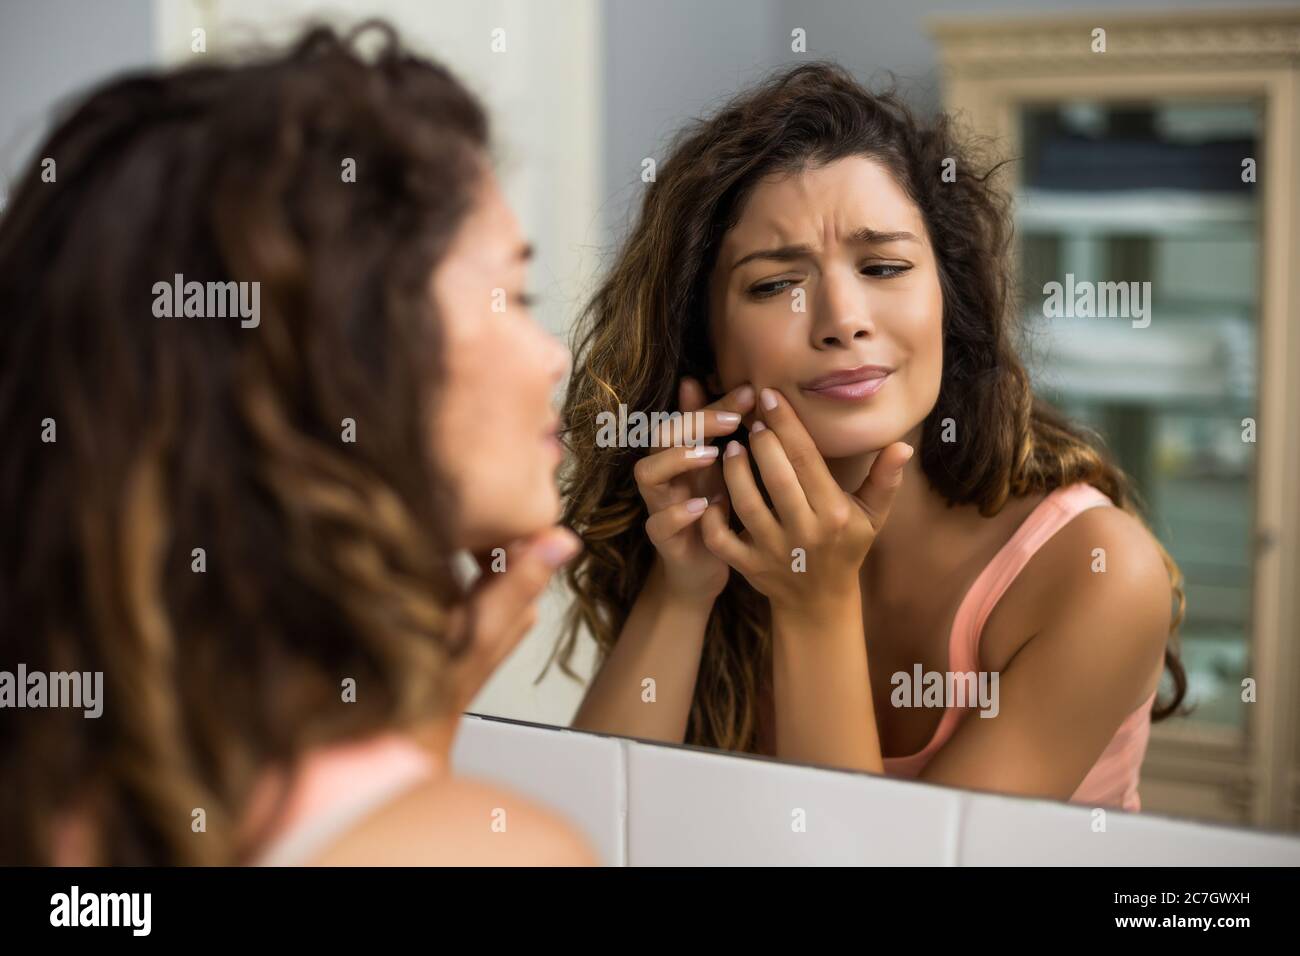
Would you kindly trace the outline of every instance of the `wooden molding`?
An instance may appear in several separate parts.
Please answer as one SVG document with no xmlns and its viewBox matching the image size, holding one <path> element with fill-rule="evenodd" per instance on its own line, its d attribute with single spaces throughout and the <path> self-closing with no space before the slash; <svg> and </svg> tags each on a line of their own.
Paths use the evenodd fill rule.
<svg viewBox="0 0 1300 956">
<path fill-rule="evenodd" d="M 1051 75 L 1104 71 L 1149 71 L 1264 67 L 1300 64 L 1300 9 L 1206 10 L 1140 14 L 1103 12 L 1087 15 L 984 19 L 946 16 L 926 21 L 936 42 L 943 71 L 950 76 Z M 1092 31 L 1098 27 L 1106 30 L 1106 53 L 1092 51 Z"/>
</svg>

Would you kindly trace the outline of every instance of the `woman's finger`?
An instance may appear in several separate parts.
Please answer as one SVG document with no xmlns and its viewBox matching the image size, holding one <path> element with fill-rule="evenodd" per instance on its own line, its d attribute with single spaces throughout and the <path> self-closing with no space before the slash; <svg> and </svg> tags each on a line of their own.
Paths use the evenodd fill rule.
<svg viewBox="0 0 1300 956">
<path fill-rule="evenodd" d="M 904 468 L 915 452 L 911 445 L 901 442 L 895 442 L 878 453 L 866 478 L 853 496 L 865 507 L 873 528 L 878 533 L 883 526 L 903 477 Z"/>
<path fill-rule="evenodd" d="M 787 399 L 775 388 L 763 388 L 759 394 L 763 420 L 779 437 L 787 458 L 795 473 L 809 505 L 815 513 L 822 514 L 836 506 L 842 507 L 843 492 L 826 465 L 823 457 Z"/>
<path fill-rule="evenodd" d="M 709 505 L 709 500 L 705 497 L 696 497 L 670 506 L 652 514 L 645 524 L 647 534 L 653 544 L 658 546 L 700 519 Z"/>
<path fill-rule="evenodd" d="M 727 510 L 723 502 L 710 504 L 704 514 L 700 525 L 701 539 L 710 552 L 743 575 L 750 575 L 758 564 L 757 555 L 753 546 L 742 541 L 728 525 Z"/>
<path fill-rule="evenodd" d="M 693 496 L 703 496 L 712 500 L 721 493 L 725 494 L 725 485 L 721 467 L 710 467 L 691 473 L 688 480 L 692 491 Z"/>
<path fill-rule="evenodd" d="M 767 427 L 761 422 L 755 422 L 750 431 L 750 452 L 758 466 L 759 471 L 783 527 L 796 534 L 804 533 L 811 525 L 815 518 L 799 479 L 784 449 L 782 442 L 773 429 Z"/>
<path fill-rule="evenodd" d="M 502 661 L 510 654 L 537 620 L 537 601 L 556 570 L 581 550 L 581 538 L 566 529 L 555 526 L 527 540 L 513 543 L 506 548 L 504 568 L 499 571 L 485 570 L 463 604 L 452 611 L 449 624 L 452 632 L 467 636 L 467 650 L 451 664 L 454 704 L 457 713 L 466 708 Z"/>
<path fill-rule="evenodd" d="M 781 533 L 777 520 L 763 499 L 755 481 L 748 456 L 739 442 L 733 440 L 728 443 L 723 460 L 723 472 L 732 507 L 741 521 L 758 543 L 774 547 L 780 539 Z"/>
<path fill-rule="evenodd" d="M 474 638 L 490 645 L 499 635 L 508 633 L 520 619 L 526 617 L 533 604 L 538 600 L 556 570 L 574 557 L 581 549 L 581 539 L 566 528 L 556 526 L 519 545 L 507 549 L 504 570 L 487 574 L 480 578 L 468 599 L 469 611 L 468 619 L 475 623 Z"/>
<path fill-rule="evenodd" d="M 756 396 L 753 388 L 748 382 L 737 386 L 712 403 L 705 405 L 707 397 L 702 387 L 693 379 L 688 377 L 683 379 L 679 392 L 682 411 L 709 410 L 742 414 L 747 414 L 754 409 Z"/>
<path fill-rule="evenodd" d="M 691 447 L 677 447 L 650 454 L 638 460 L 634 466 L 633 473 L 639 491 L 651 511 L 657 511 L 670 505 L 680 503 L 690 492 L 684 488 L 673 488 L 669 483 L 682 475 L 699 471 L 716 462 L 719 456 L 719 448 L 711 444 Z"/>
<path fill-rule="evenodd" d="M 665 417 L 652 421 L 651 445 L 659 449 L 683 445 L 698 445 L 710 439 L 731 433 L 739 426 L 744 415 L 753 408 L 754 396 L 752 387 L 744 385 L 733 390 L 714 403 L 705 405 L 707 397 L 698 382 L 688 377 L 679 384 L 679 412 L 657 413 Z"/>
<path fill-rule="evenodd" d="M 649 439 L 650 448 L 668 448 L 686 445 L 700 445 L 709 439 L 735 432 L 742 420 L 743 414 L 722 409 L 708 408 L 689 412 L 657 413 L 663 417 L 654 422 Z"/>
</svg>

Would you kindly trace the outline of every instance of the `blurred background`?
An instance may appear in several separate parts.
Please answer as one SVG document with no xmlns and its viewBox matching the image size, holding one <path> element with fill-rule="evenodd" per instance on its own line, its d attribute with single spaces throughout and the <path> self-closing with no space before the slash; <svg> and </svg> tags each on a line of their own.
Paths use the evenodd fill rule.
<svg viewBox="0 0 1300 956">
<path fill-rule="evenodd" d="M 641 197 L 643 159 L 661 157 L 670 134 L 771 70 L 805 59 L 835 59 L 873 86 L 894 85 L 921 112 L 965 108 L 973 127 L 1017 159 L 1006 175 L 1015 194 L 1025 355 L 1041 393 L 1099 432 L 1136 484 L 1152 526 L 1186 574 L 1187 610 L 1182 647 L 1194 713 L 1157 726 L 1142 785 L 1145 809 L 1300 829 L 1297 714 L 1296 553 L 1296 443 L 1296 349 L 1295 279 L 1274 275 L 1279 254 L 1295 273 L 1300 218 L 1292 180 L 1298 172 L 1295 49 L 1300 47 L 1300 2 L 1255 3 L 1249 13 L 1217 0 L 1142 0 L 1149 17 L 1126 24 L 1130 0 L 1002 0 L 998 2 L 798 0 L 509 0 L 321 3 L 260 0 L 12 0 L 0 9 L 0 193 L 9 189 L 63 99 L 120 71 L 228 54 L 251 41 L 285 42 L 310 19 L 346 24 L 374 15 L 392 20 L 413 48 L 447 62 L 488 104 L 496 123 L 500 171 L 511 199 L 539 252 L 534 278 L 542 321 L 562 336 L 621 238 Z M 554 645 L 565 597 L 555 593 L 534 633 L 475 701 L 475 711 L 542 723 L 567 725 L 583 687 L 553 669 L 538 680 Z M 1127 319 L 1045 318 L 1043 286 L 1069 276 L 1077 282 L 1151 282 L 1151 326 L 1138 330 Z M 1090 82 L 1086 59 L 1092 24 L 1109 30 L 1108 84 Z M 1274 177 L 1266 189 L 1242 176 L 1246 156 Z M 1258 682 L 1261 705 L 1242 701 L 1245 678 Z M 1284 353 L 1264 372 L 1270 342 Z M 1270 426 L 1247 438 L 1247 421 Z"/>
</svg>

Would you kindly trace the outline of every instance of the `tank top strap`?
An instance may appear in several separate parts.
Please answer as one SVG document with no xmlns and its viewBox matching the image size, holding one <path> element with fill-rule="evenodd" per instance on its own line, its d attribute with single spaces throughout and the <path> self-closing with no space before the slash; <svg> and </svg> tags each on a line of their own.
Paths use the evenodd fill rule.
<svg viewBox="0 0 1300 956">
<path fill-rule="evenodd" d="M 1053 489 L 1032 511 L 969 587 L 958 608 L 949 637 L 949 671 L 953 673 L 979 672 L 979 642 L 987 619 L 1018 574 L 1047 540 L 1078 514 L 1093 507 L 1115 506 L 1109 497 L 1089 484 L 1081 482 Z M 949 705 L 945 710 L 931 739 L 923 749 L 913 754 L 884 759 L 886 773 L 903 777 L 916 777 L 937 750 L 952 737 L 969 709 Z"/>
<path fill-rule="evenodd" d="M 373 811 L 433 775 L 440 762 L 413 741 L 397 734 L 388 734 L 368 740 L 334 745 L 308 753 L 299 767 L 273 834 L 255 861 L 261 866 L 290 866 L 305 863 Z"/>
<path fill-rule="evenodd" d="M 1107 495 L 1085 481 L 1054 489 L 1039 503 L 984 569 L 966 593 L 955 617 L 950 640 L 950 671 L 979 671 L 979 643 L 987 618 L 1017 576 L 1042 545 L 1079 513 L 1095 507 L 1116 506 Z"/>
</svg>

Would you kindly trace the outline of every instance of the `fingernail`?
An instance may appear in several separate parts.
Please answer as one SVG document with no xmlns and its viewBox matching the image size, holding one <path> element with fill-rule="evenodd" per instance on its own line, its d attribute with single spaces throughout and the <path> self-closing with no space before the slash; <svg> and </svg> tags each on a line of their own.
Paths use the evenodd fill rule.
<svg viewBox="0 0 1300 956">
<path fill-rule="evenodd" d="M 708 507 L 709 501 L 706 497 L 692 498 L 687 502 L 686 507 L 687 513 L 696 514 L 701 513 Z"/>
<path fill-rule="evenodd" d="M 753 387 L 747 384 L 739 388 L 735 393 L 736 401 L 743 405 L 752 402 L 753 398 Z"/>
<path fill-rule="evenodd" d="M 761 399 L 763 407 L 768 410 L 772 410 L 776 408 L 778 404 L 777 394 L 775 390 L 768 388 L 761 389 Z"/>
<path fill-rule="evenodd" d="M 741 446 L 737 441 L 731 440 L 726 447 L 725 457 L 729 458 L 741 454 Z"/>
<path fill-rule="evenodd" d="M 581 539 L 569 532 L 562 536 L 553 536 L 545 540 L 539 547 L 537 553 L 545 563 L 554 568 L 558 568 L 577 554 L 581 547 Z"/>
<path fill-rule="evenodd" d="M 915 452 L 914 446 L 907 445 L 908 451 L 906 456 L 903 460 L 903 464 L 911 460 Z"/>
<path fill-rule="evenodd" d="M 755 421 L 750 429 L 751 433 L 757 433 L 766 430 L 767 426 L 761 421 Z"/>
<path fill-rule="evenodd" d="M 686 457 L 692 459 L 713 458 L 717 457 L 719 450 L 715 445 L 701 445 L 687 449 Z"/>
<path fill-rule="evenodd" d="M 742 417 L 740 413 L 730 412 L 716 412 L 717 418 L 720 423 L 733 426 L 739 424 Z"/>
</svg>

